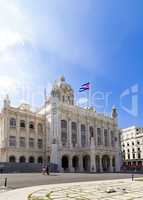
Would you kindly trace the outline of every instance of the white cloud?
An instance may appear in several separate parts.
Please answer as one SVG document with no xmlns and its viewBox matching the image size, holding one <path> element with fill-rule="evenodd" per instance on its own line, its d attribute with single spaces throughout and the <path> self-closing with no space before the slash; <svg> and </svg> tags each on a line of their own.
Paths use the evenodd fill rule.
<svg viewBox="0 0 143 200">
<path fill-rule="evenodd" d="M 84 97 L 82 97 L 78 99 L 77 104 L 78 105 L 83 107 L 87 106 L 88 102 L 88 98 Z"/>
<path fill-rule="evenodd" d="M 0 35 L 0 51 L 3 51 L 12 46 L 14 46 L 18 44 L 18 45 L 21 44 L 19 45 L 24 45 L 24 38 L 21 38 L 23 37 L 19 34 L 21 33 L 9 31 L 5 31 L 1 30 Z"/>
</svg>

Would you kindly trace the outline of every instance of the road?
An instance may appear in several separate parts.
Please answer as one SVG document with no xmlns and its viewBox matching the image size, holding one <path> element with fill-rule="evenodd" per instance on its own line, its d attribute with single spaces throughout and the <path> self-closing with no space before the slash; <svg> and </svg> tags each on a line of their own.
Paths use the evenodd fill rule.
<svg viewBox="0 0 143 200">
<path fill-rule="evenodd" d="M 119 179 L 124 179 L 131 178 L 131 174 L 123 174 L 115 173 L 97 174 L 93 174 L 67 173 L 52 174 L 49 176 L 40 174 L 32 173 L 23 173 L 21 174 L 6 174 L 0 175 L 0 185 L 1 187 L 4 183 L 4 178 L 7 177 L 8 181 L 8 186 L 11 190 L 12 189 L 27 187 L 41 185 L 46 185 L 50 184 L 63 183 L 80 182 L 91 181 L 108 180 Z M 143 177 L 143 175 L 137 174 L 136 173 L 135 177 Z"/>
</svg>

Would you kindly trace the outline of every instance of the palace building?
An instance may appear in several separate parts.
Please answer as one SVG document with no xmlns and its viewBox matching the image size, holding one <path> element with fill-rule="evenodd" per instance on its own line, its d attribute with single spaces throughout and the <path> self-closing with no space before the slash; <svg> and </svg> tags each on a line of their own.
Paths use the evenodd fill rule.
<svg viewBox="0 0 143 200">
<path fill-rule="evenodd" d="M 36 112 L 32 112 L 29 105 L 23 104 L 16 108 L 11 106 L 11 103 L 8 97 L 8 95 L 4 101 L 4 105 L 0 117 L 0 165 L 5 166 L 16 167 L 15 170 L 24 166 L 29 169 L 32 166 L 33 171 L 38 166 L 49 164 L 52 171 L 67 172 L 109 172 L 120 171 L 120 142 L 119 131 L 117 123 L 117 110 L 113 107 L 110 117 L 96 112 L 95 108 L 81 108 L 75 104 L 74 95 L 74 91 L 70 85 L 66 82 L 63 76 L 54 83 L 50 96 L 46 98 L 45 105 Z"/>
<path fill-rule="evenodd" d="M 129 128 L 122 129 L 121 138 L 121 146 L 123 161 L 123 168 L 129 170 L 143 170 L 143 128 L 141 127 L 131 126 L 133 127 L 127 127 Z"/>
</svg>

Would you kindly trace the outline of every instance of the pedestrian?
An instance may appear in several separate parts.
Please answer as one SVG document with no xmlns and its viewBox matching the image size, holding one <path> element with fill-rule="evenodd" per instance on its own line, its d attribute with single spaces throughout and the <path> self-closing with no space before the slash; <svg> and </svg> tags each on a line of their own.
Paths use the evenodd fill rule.
<svg viewBox="0 0 143 200">
<path fill-rule="evenodd" d="M 49 168 L 47 164 L 46 171 L 47 175 L 49 175 Z"/>
<path fill-rule="evenodd" d="M 44 165 L 42 169 L 42 174 L 45 175 L 46 171 L 46 167 Z"/>
</svg>

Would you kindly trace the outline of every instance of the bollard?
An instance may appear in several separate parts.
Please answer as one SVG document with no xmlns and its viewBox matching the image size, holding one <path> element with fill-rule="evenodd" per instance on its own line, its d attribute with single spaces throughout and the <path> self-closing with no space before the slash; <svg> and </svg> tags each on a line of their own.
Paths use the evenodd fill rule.
<svg viewBox="0 0 143 200">
<path fill-rule="evenodd" d="M 7 177 L 5 178 L 4 187 L 7 187 Z"/>
</svg>

